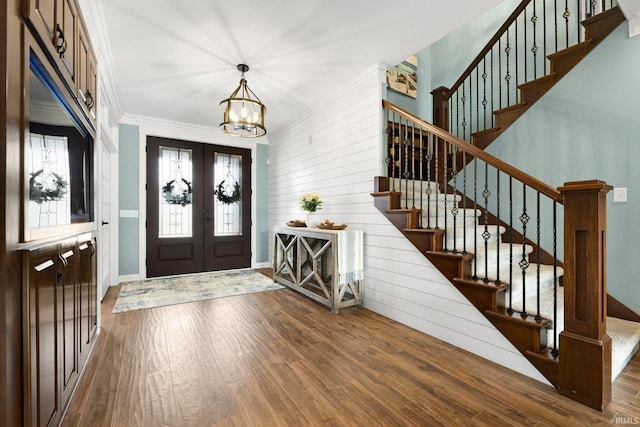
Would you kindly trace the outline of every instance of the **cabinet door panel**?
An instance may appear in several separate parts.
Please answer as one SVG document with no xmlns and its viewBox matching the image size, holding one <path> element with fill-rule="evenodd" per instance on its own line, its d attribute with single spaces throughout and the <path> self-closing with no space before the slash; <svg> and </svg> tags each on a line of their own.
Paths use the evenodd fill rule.
<svg viewBox="0 0 640 427">
<path fill-rule="evenodd" d="M 58 276 L 57 265 L 57 252 L 55 248 L 47 250 L 43 249 L 29 254 L 29 285 L 28 290 L 29 294 L 30 344 L 30 355 L 31 419 L 36 420 L 37 425 L 46 426 L 60 414 L 57 383 L 59 360 L 56 343 L 59 334 L 56 309 L 56 285 Z"/>
<path fill-rule="evenodd" d="M 25 1 L 25 17 L 28 18 L 36 30 L 43 39 L 53 43 L 56 20 L 56 0 L 31 0 L 29 1 Z"/>
<path fill-rule="evenodd" d="M 64 41 L 66 44 L 64 53 L 60 55 L 65 71 L 67 75 L 65 77 L 70 81 L 75 82 L 76 78 L 76 37 L 78 30 L 78 20 L 76 14 L 75 3 L 71 0 L 58 0 L 61 4 L 61 16 L 60 23 L 64 36 Z"/>
<path fill-rule="evenodd" d="M 83 361 L 86 356 L 96 330 L 97 314 L 96 310 L 97 306 L 96 300 L 97 296 L 97 282 L 95 277 L 94 258 L 95 252 L 93 242 L 91 240 L 79 242 L 78 290 L 79 295 L 78 306 L 79 328 L 79 348 L 80 360 Z"/>
<path fill-rule="evenodd" d="M 71 392 L 69 386 L 72 385 L 78 372 L 76 353 L 77 349 L 76 322 L 75 309 L 76 311 L 76 288 L 78 257 L 75 246 L 64 248 L 61 252 L 60 258 L 63 263 L 64 269 L 61 279 L 58 284 L 59 321 L 60 325 L 61 336 L 59 340 L 59 344 L 62 348 L 62 364 L 61 371 L 63 383 L 63 390 L 65 395 Z M 63 401 L 67 400 L 63 397 Z"/>
<path fill-rule="evenodd" d="M 96 111 L 97 105 L 97 69 L 96 60 L 84 27 L 80 25 L 78 35 L 78 57 L 77 80 L 78 92 L 77 97 L 85 112 L 88 118 L 95 124 L 97 115 Z"/>
</svg>

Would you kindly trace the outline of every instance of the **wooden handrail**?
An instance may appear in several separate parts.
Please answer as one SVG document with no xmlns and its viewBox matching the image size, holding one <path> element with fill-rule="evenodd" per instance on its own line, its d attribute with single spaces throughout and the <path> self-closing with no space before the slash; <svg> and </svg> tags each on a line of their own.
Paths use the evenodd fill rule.
<svg viewBox="0 0 640 427">
<path fill-rule="evenodd" d="M 502 25 L 494 35 L 480 52 L 450 89 L 446 91 L 445 98 L 449 99 L 450 95 L 454 93 L 463 83 L 471 73 L 480 63 L 486 55 L 492 49 L 495 44 L 509 28 L 511 25 L 517 18 L 520 14 L 529 4 L 532 0 L 523 0 Z"/>
<path fill-rule="evenodd" d="M 392 104 L 386 100 L 382 100 L 382 107 L 393 112 L 406 119 L 410 120 L 424 128 L 437 137 L 442 139 L 478 159 L 483 161 L 504 173 L 516 179 L 537 191 L 545 195 L 558 203 L 563 204 L 563 196 L 557 189 L 535 178 L 499 159 L 453 135 Z"/>
</svg>

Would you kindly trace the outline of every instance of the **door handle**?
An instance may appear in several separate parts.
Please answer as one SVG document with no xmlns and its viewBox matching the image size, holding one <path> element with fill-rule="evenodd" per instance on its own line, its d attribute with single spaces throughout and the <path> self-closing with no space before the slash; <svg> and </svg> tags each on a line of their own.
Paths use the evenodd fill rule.
<svg viewBox="0 0 640 427">
<path fill-rule="evenodd" d="M 110 223 L 108 222 L 102 221 L 101 224 L 102 226 L 107 225 Z"/>
</svg>

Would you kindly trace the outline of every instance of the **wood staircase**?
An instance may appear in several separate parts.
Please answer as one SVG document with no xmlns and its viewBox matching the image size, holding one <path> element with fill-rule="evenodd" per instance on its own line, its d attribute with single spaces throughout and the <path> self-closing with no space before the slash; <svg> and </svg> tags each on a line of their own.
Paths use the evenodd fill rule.
<svg viewBox="0 0 640 427">
<path fill-rule="evenodd" d="M 585 40 L 547 56 L 550 63 L 548 73 L 538 78 L 518 84 L 519 96 L 515 97 L 516 102 L 493 111 L 492 127 L 485 129 L 480 129 L 481 117 L 477 122 L 479 127 L 470 134 L 470 143 L 481 149 L 485 149 L 538 100 L 625 20 L 624 16 L 617 5 L 583 21 Z M 507 29 L 506 22 L 504 28 L 501 28 L 478 56 L 470 65 L 465 72 L 451 88 L 440 87 L 432 91 L 433 98 L 434 124 L 456 135 L 455 129 L 451 130 L 450 123 L 454 121 L 449 116 L 453 108 L 450 104 L 452 97 L 458 88 L 471 76 L 473 71 L 480 65 L 490 48 Z M 517 10 L 524 9 L 525 1 L 522 7 Z"/>
<path fill-rule="evenodd" d="M 601 181 L 570 182 L 558 189 L 549 186 L 479 149 L 383 100 L 383 107 L 386 111 L 390 177 L 376 177 L 372 195 L 377 208 L 546 378 L 564 394 L 593 408 L 603 411 L 611 397 L 612 340 L 607 333 L 607 315 L 638 322 L 640 316 L 607 295 L 605 270 L 606 194 L 611 188 Z M 553 204 L 553 251 L 543 251 L 539 233 L 551 225 L 540 220 L 540 206 Z M 555 239 L 564 249 L 565 264 L 556 256 Z M 559 223 L 564 223 L 564 232 L 556 235 L 555 210 L 559 213 Z M 640 324 L 635 324 L 636 348 L 640 337 Z M 464 180 L 485 174 L 479 177 L 480 186 Z M 507 254 L 509 246 L 518 248 L 519 254 Z M 447 159 L 461 159 L 460 164 L 447 164 Z M 498 183 L 509 181 L 508 191 Z M 514 211 L 505 216 L 502 206 Z M 513 218 L 524 221 L 518 228 Z M 448 171 L 446 175 L 437 171 L 438 167 Z M 589 375 L 584 372 L 585 366 L 590 366 Z M 512 188 L 522 188 L 519 195 Z"/>
<path fill-rule="evenodd" d="M 568 15 L 582 16 L 581 3 L 571 12 L 567 1 L 560 11 L 552 11 L 567 21 L 566 48 L 547 53 L 546 34 L 544 51 L 549 62 L 544 64 L 540 74 L 533 65 L 535 79 L 519 82 L 517 64 L 514 76 L 518 94 L 509 96 L 509 53 L 517 44 L 518 25 L 532 25 L 533 45 L 524 47 L 532 52 L 537 65 L 536 25 L 540 11 L 535 0 L 523 0 L 451 88 L 441 87 L 433 91 L 433 125 L 384 101 L 388 138 L 387 177 L 376 177 L 373 195 L 375 205 L 406 237 L 562 394 L 598 410 L 604 410 L 611 397 L 612 339 L 607 333 L 607 315 L 633 322 L 640 322 L 640 316 L 607 294 L 605 269 L 606 193 L 612 188 L 601 181 L 573 182 L 556 189 L 483 152 L 487 147 L 603 40 L 625 20 L 621 11 L 609 1 L 611 7 L 582 21 L 585 36 L 570 46 Z M 541 197 L 553 206 L 553 251 L 543 251 L 540 235 L 540 217 Z M 521 210 L 519 225 L 500 214 L 500 197 L 506 195 L 499 182 L 507 176 L 509 209 Z M 500 56 L 506 51 L 506 96 L 501 82 L 494 87 L 493 64 L 495 51 Z M 467 192 L 467 174 L 477 180 L 477 171 L 484 169 L 482 194 Z M 487 92 L 499 96 L 498 108 L 488 112 Z M 537 198 L 536 213 L 527 210 L 527 194 L 533 192 Z M 562 241 L 565 264 L 556 255 L 556 240 Z M 556 208 L 565 231 L 556 237 Z M 512 198 L 511 182 L 522 187 L 522 194 Z M 631 323 L 637 345 L 640 335 L 640 324 Z M 505 254 L 503 247 L 518 247 L 520 254 Z M 412 194 L 416 182 L 420 183 L 419 197 Z M 455 182 L 462 175 L 464 189 Z M 534 295 L 525 283 L 534 283 Z M 493 66 L 487 79 L 488 61 Z M 556 8 L 557 2 L 549 2 L 549 7 Z M 457 221 L 465 221 L 462 229 Z M 466 220 L 473 230 L 467 230 Z"/>
<path fill-rule="evenodd" d="M 403 193 L 389 189 L 399 187 L 393 178 L 377 177 L 375 182 L 373 195 L 375 205 L 407 238 L 422 253 L 445 275 L 458 290 L 502 332 L 517 349 L 529 359 L 554 386 L 558 387 L 558 361 L 551 346 L 548 342 L 548 330 L 553 324 L 552 319 L 522 313 L 521 304 L 519 310 L 513 305 L 509 308 L 507 302 L 508 292 L 516 292 L 503 274 L 501 281 L 496 282 L 497 269 L 495 263 L 486 271 L 474 271 L 482 269 L 483 261 L 496 251 L 485 251 L 483 247 L 484 239 L 478 238 L 483 242 L 474 249 L 464 250 L 461 235 L 455 247 L 451 245 L 453 233 L 445 231 L 445 222 L 451 232 L 452 220 L 451 211 L 453 206 L 458 207 L 460 196 L 454 199 L 450 194 L 447 208 L 442 197 L 431 196 L 431 212 L 436 204 L 443 216 L 438 228 L 423 228 L 419 226 L 422 209 L 414 208 L 402 208 L 401 197 Z M 481 223 L 478 228 L 477 219 L 484 215 L 483 210 L 476 215 L 471 212 L 474 222 L 469 221 L 466 228 L 470 229 L 477 228 L 481 234 L 486 230 Z M 500 230 L 487 240 L 488 244 L 495 244 L 507 230 L 500 226 Z M 511 263 L 519 264 L 522 256 L 518 255 Z M 533 248 L 528 244 L 526 262 Z M 410 206 L 415 206 L 414 200 L 409 196 Z M 559 271 L 558 280 L 562 275 L 562 268 L 558 267 Z M 448 239 L 448 249 L 445 249 L 445 243 Z M 431 221 L 430 226 L 434 226 L 436 221 Z M 486 228 L 496 228 L 495 224 Z M 554 286 L 552 282 L 546 284 Z"/>
</svg>

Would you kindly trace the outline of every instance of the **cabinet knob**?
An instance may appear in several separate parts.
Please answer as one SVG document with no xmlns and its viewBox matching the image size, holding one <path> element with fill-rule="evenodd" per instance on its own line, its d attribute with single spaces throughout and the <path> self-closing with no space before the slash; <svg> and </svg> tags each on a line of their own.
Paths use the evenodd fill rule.
<svg viewBox="0 0 640 427">
<path fill-rule="evenodd" d="M 101 224 L 102 226 L 110 224 L 108 223 L 110 222 L 103 221 L 101 221 Z"/>
</svg>

